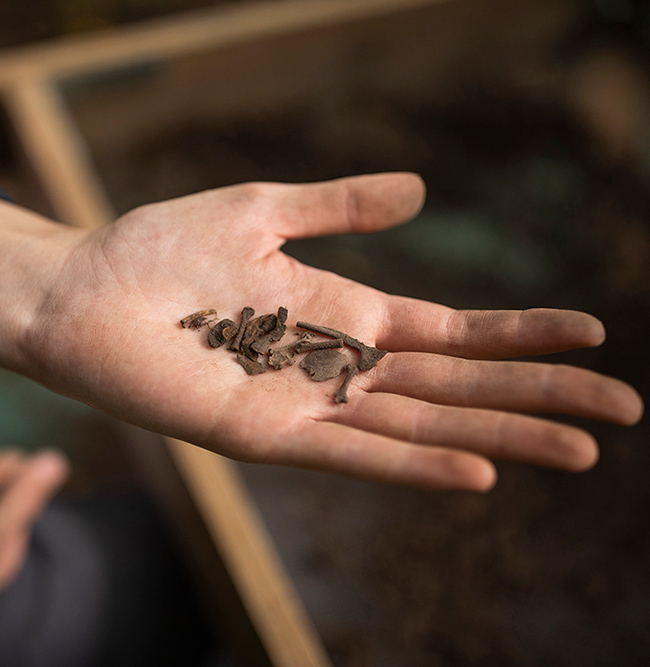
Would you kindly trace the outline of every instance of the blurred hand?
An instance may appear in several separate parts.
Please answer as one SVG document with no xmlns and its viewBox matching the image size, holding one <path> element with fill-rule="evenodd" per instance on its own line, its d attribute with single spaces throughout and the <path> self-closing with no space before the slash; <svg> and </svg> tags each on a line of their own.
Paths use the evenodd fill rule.
<svg viewBox="0 0 650 667">
<path fill-rule="evenodd" d="M 50 499 L 62 485 L 68 476 L 68 465 L 62 455 L 52 451 L 46 451 L 31 456 L 16 450 L 0 450 L 0 592 L 11 583 L 22 567 L 29 543 L 33 524 L 42 512 Z"/>
<path fill-rule="evenodd" d="M 432 303 L 391 296 L 333 274 L 302 265 L 279 250 L 285 240 L 326 234 L 371 232 L 402 223 L 416 215 L 424 200 L 424 184 L 413 174 L 383 174 L 306 185 L 252 184 L 228 187 L 136 209 L 108 227 L 91 233 L 68 229 L 41 233 L 40 256 L 48 270 L 42 296 L 20 342 L 22 358 L 19 370 L 58 391 L 91 404 L 122 419 L 239 459 L 293 465 L 430 488 L 488 490 L 496 480 L 491 459 L 502 458 L 577 471 L 591 467 L 599 456 L 596 444 L 588 432 L 523 413 L 565 413 L 631 425 L 639 419 L 643 408 L 636 391 L 620 381 L 568 366 L 493 360 L 599 345 L 604 339 L 603 325 L 591 316 L 577 312 L 541 309 L 511 312 L 458 311 Z M 359 374 L 351 384 L 348 404 L 336 405 L 331 397 L 341 380 L 313 383 L 297 365 L 250 378 L 227 351 L 208 348 L 203 331 L 181 330 L 179 319 L 199 309 L 217 308 L 219 316 L 238 320 L 242 306 L 253 306 L 259 315 L 288 307 L 290 325 L 301 319 L 339 329 L 371 345 L 391 351 L 374 370 Z"/>
</svg>

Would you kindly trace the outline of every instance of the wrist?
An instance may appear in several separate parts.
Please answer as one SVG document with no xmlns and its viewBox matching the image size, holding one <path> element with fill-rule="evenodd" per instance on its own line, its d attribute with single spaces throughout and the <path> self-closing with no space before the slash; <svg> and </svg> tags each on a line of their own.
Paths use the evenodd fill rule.
<svg viewBox="0 0 650 667">
<path fill-rule="evenodd" d="M 85 232 L 62 225 L 21 207 L 0 201 L 0 255 L 3 259 L 0 265 L 0 337 L 0 367 L 34 377 L 37 373 L 34 355 L 27 345 L 28 333 L 37 323 L 38 316 L 57 295 L 57 279 L 74 246 Z"/>
</svg>

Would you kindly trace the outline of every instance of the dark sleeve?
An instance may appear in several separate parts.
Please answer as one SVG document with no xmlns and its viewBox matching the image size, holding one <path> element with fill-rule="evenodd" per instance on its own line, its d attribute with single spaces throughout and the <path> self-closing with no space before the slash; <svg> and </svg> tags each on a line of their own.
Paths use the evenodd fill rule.
<svg viewBox="0 0 650 667">
<path fill-rule="evenodd" d="M 215 649 L 214 641 L 173 543 L 151 502 L 141 493 L 120 493 L 76 502 L 59 502 L 52 504 L 36 524 L 26 564 L 18 577 L 0 596 L 0 667 L 122 667 L 204 665 L 205 656 L 212 655 Z"/>
<path fill-rule="evenodd" d="M 14 667 L 88 667 L 101 639 L 102 618 L 106 597 L 103 555 L 86 533 L 83 524 L 66 508 L 53 505 L 47 509 L 34 526 L 31 543 L 25 564 L 19 575 L 0 595 L 0 664 Z"/>
</svg>

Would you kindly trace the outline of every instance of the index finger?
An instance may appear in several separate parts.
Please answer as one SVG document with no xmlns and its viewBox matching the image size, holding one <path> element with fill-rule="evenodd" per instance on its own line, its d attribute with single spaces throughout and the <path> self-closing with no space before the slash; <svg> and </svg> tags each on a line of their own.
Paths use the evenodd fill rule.
<svg viewBox="0 0 650 667">
<path fill-rule="evenodd" d="M 432 352 L 471 359 L 498 359 L 521 356 L 549 354 L 578 348 L 599 346 L 605 339 L 605 329 L 601 322 L 593 316 L 578 311 L 543 308 L 523 310 L 457 310 L 419 300 L 390 296 L 386 305 L 385 325 L 377 340 L 377 346 L 392 351 L 409 351 Z"/>
</svg>

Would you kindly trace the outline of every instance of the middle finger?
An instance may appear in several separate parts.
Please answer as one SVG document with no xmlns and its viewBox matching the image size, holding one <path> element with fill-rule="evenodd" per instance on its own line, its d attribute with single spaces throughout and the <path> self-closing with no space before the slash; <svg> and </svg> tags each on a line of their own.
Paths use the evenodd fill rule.
<svg viewBox="0 0 650 667">
<path fill-rule="evenodd" d="M 388 354 L 367 379 L 365 389 L 371 392 L 388 392 L 443 405 L 466 406 L 529 413 L 560 413 L 609 421 L 621 424 L 632 424 L 639 420 L 642 410 L 642 402 L 635 390 L 624 382 L 587 370 L 565 365 L 532 362 L 471 360 L 443 355 L 406 352 Z"/>
<path fill-rule="evenodd" d="M 345 425 L 411 443 L 476 453 L 491 459 L 511 460 L 574 471 L 583 471 L 593 466 L 598 458 L 598 447 L 592 436 L 584 430 L 539 418 L 491 410 L 435 405 L 415 399 L 377 392 L 361 394 L 350 405 L 353 409 L 339 412 L 333 420 Z"/>
</svg>

